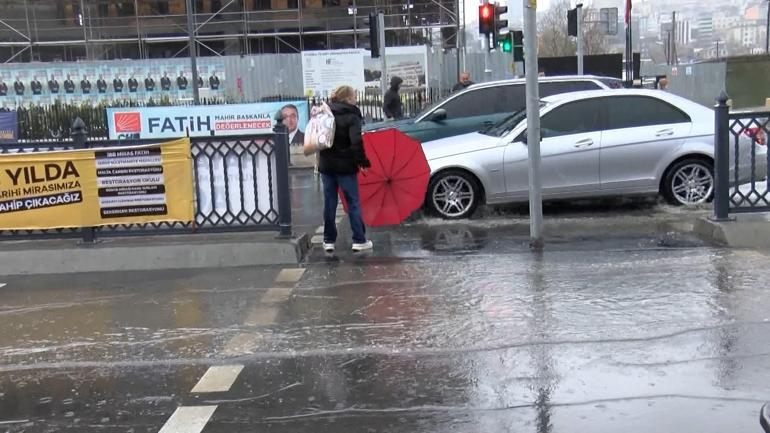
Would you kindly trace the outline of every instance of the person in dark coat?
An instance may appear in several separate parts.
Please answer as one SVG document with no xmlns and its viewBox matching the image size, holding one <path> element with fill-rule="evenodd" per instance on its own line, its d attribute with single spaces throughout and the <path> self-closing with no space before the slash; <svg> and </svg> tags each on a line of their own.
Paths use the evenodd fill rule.
<svg viewBox="0 0 770 433">
<path fill-rule="evenodd" d="M 37 77 L 33 77 L 33 81 L 30 83 L 30 87 L 32 91 L 33 95 L 41 95 L 42 93 L 43 86 L 41 82 L 39 81 Z"/>
<path fill-rule="evenodd" d="M 463 90 L 474 84 L 471 80 L 471 77 L 469 72 L 462 72 L 460 75 L 460 79 L 458 83 L 453 87 L 452 91 L 454 92 L 458 91 Z"/>
<path fill-rule="evenodd" d="M 63 83 L 65 92 L 68 94 L 70 94 L 74 93 L 75 89 L 75 84 L 70 75 L 68 75 L 67 78 Z"/>
<path fill-rule="evenodd" d="M 90 94 L 90 93 L 92 89 L 92 84 L 88 78 L 88 77 L 84 75 L 82 80 L 81 81 L 80 86 L 83 94 Z"/>
<path fill-rule="evenodd" d="M 0 81 L 0 96 L 6 96 L 8 91 L 8 88 L 5 82 Z"/>
<path fill-rule="evenodd" d="M 186 89 L 188 85 L 188 81 L 186 77 L 184 76 L 182 72 L 180 72 L 180 74 L 177 78 L 176 80 L 178 89 L 181 90 L 186 90 Z"/>
<path fill-rule="evenodd" d="M 128 81 L 128 84 L 129 92 L 133 93 L 137 92 L 137 91 L 139 87 L 139 83 L 138 81 L 133 74 L 132 74 Z"/>
<path fill-rule="evenodd" d="M 333 147 L 321 151 L 319 157 L 319 171 L 322 177 L 324 189 L 324 250 L 329 253 L 334 251 L 337 238 L 336 211 L 338 204 L 338 190 L 341 190 L 348 204 L 348 213 L 353 235 L 353 251 L 358 252 L 373 249 L 372 241 L 367 240 L 361 210 L 357 174 L 361 170 L 366 171 L 371 165 L 364 151 L 362 135 L 362 113 L 356 105 L 356 90 L 349 86 L 341 86 L 332 93 L 330 107 L 335 119 L 335 129 Z"/>
<path fill-rule="evenodd" d="M 220 86 L 220 80 L 218 76 L 217 78 L 216 71 L 214 71 L 212 75 L 209 79 L 209 85 L 212 91 L 213 90 L 218 90 Z"/>
<path fill-rule="evenodd" d="M 124 84 L 121 78 L 117 77 L 113 79 L 113 88 L 115 93 L 121 93 L 123 90 Z"/>
<path fill-rule="evenodd" d="M 148 76 L 144 79 L 145 90 L 149 92 L 154 91 L 155 87 L 155 82 L 151 75 L 148 72 Z"/>
<path fill-rule="evenodd" d="M 23 96 L 25 92 L 25 86 L 24 84 L 18 76 L 17 79 L 14 83 L 14 90 L 16 95 L 19 96 Z"/>
<path fill-rule="evenodd" d="M 51 77 L 47 84 L 49 89 L 50 94 L 58 94 L 60 90 L 60 85 L 58 81 L 55 76 L 56 75 L 51 75 Z"/>
<path fill-rule="evenodd" d="M 399 93 L 400 87 L 403 81 L 400 77 L 396 76 L 391 78 L 390 87 L 384 96 L 383 107 L 383 112 L 387 120 L 397 120 L 403 118 L 403 105 Z"/>
<path fill-rule="evenodd" d="M 162 77 L 160 82 L 162 91 L 169 91 L 171 87 L 171 81 L 167 74 L 167 72 L 164 72 L 164 76 Z"/>
<path fill-rule="evenodd" d="M 108 86 L 107 82 L 104 79 L 102 75 L 99 75 L 99 77 L 97 81 L 97 89 L 100 94 L 106 93 Z"/>
</svg>

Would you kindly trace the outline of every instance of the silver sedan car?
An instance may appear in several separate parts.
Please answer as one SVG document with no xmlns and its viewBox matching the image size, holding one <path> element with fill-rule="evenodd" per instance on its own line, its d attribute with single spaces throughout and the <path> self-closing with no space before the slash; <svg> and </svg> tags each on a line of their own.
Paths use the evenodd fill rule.
<svg viewBox="0 0 770 433">
<path fill-rule="evenodd" d="M 543 199 L 565 199 L 610 196 L 661 194 L 672 204 L 693 205 L 712 200 L 714 188 L 714 113 L 711 109 L 663 91 L 623 89 L 579 92 L 545 97 L 540 104 Z M 427 207 L 437 215 L 449 219 L 469 217 L 480 203 L 499 204 L 528 201 L 528 156 L 526 138 L 526 113 L 522 110 L 487 130 L 424 143 L 423 148 L 431 168 L 431 179 L 426 199 Z M 746 137 L 740 141 L 740 173 L 751 173 L 750 146 L 757 146 L 755 174 L 758 180 L 767 176 L 767 148 Z"/>
</svg>

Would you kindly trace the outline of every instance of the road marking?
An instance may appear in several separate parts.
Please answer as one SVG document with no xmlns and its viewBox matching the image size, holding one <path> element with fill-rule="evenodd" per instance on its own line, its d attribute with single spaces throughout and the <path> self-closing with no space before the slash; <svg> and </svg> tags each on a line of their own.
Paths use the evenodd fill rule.
<svg viewBox="0 0 770 433">
<path fill-rule="evenodd" d="M 200 433 L 204 428 L 218 406 L 196 406 L 180 407 L 174 412 L 158 433 Z"/>
<path fill-rule="evenodd" d="M 288 301 L 292 293 L 292 289 L 286 288 L 269 288 L 260 299 L 261 304 L 266 305 L 272 305 Z"/>
<path fill-rule="evenodd" d="M 278 275 L 275 281 L 281 283 L 295 283 L 299 281 L 306 270 L 303 268 L 295 268 L 293 269 L 282 269 Z"/>
<path fill-rule="evenodd" d="M 255 327 L 258 326 L 267 326 L 275 323 L 275 320 L 278 314 L 278 308 L 259 308 L 250 312 L 244 323 L 245 326 Z"/>
<path fill-rule="evenodd" d="M 323 234 L 325 229 L 324 225 L 322 225 L 317 228 L 315 233 L 318 234 Z"/>
<path fill-rule="evenodd" d="M 316 235 L 311 238 L 311 244 L 316 245 L 322 244 L 323 242 L 323 235 Z"/>
<path fill-rule="evenodd" d="M 0 288 L 2 288 L 6 286 L 8 284 L 4 283 L 0 283 Z"/>
<path fill-rule="evenodd" d="M 235 336 L 229 341 L 222 351 L 223 355 L 228 356 L 239 356 L 254 353 L 256 348 L 262 345 L 264 338 L 262 334 L 256 333 L 243 333 Z"/>
<path fill-rule="evenodd" d="M 211 366 L 191 391 L 193 393 L 202 393 L 225 392 L 229 391 L 231 387 L 245 366 L 242 365 L 228 365 L 224 366 Z"/>
</svg>

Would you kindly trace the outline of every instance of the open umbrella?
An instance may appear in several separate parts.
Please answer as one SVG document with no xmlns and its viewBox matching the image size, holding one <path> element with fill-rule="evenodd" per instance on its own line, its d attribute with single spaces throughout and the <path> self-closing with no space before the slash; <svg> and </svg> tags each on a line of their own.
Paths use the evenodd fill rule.
<svg viewBox="0 0 770 433">
<path fill-rule="evenodd" d="M 371 226 L 397 225 L 423 205 L 430 175 L 430 169 L 420 143 L 396 129 L 387 129 L 363 134 L 363 139 L 365 152 L 372 165 L 368 171 L 358 173 L 359 187 L 363 220 L 366 225 Z M 347 210 L 347 204 L 343 199 L 343 203 Z"/>
</svg>

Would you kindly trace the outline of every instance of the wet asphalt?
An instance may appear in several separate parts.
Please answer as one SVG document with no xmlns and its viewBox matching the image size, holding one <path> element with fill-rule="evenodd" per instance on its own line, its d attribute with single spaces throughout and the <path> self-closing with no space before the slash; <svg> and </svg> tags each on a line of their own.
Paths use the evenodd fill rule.
<svg viewBox="0 0 770 433">
<path fill-rule="evenodd" d="M 652 202 L 547 207 L 547 218 L 558 221 L 543 253 L 530 251 L 520 208 L 493 209 L 469 222 L 455 224 L 419 217 L 398 228 L 370 230 L 376 249 L 362 256 L 345 251 L 346 223 L 336 256 L 313 250 L 298 281 L 283 280 L 277 267 L 44 276 L 0 276 L 0 432 L 159 432 L 180 407 L 215 406 L 213 414 L 199 430 L 185 425 L 174 431 L 197 432 L 583 432 L 674 433 L 761 432 L 757 416 L 763 402 L 770 399 L 770 265 L 770 257 L 762 252 L 714 248 L 658 222 L 677 214 Z M 294 171 L 295 226 L 315 231 L 320 196 L 311 174 Z M 243 367 L 225 391 L 191 392 L 212 365 Z M 568 230 L 574 220 L 598 219 L 595 232 L 577 234 Z"/>
</svg>

